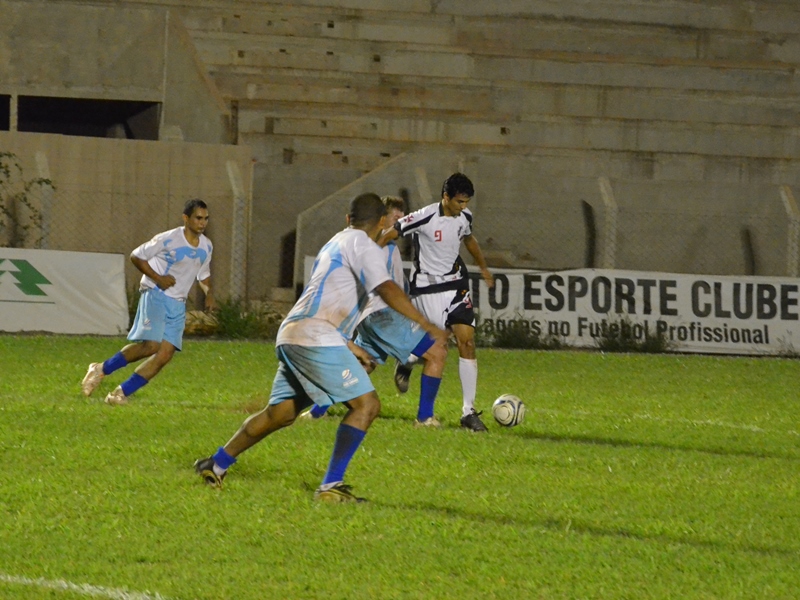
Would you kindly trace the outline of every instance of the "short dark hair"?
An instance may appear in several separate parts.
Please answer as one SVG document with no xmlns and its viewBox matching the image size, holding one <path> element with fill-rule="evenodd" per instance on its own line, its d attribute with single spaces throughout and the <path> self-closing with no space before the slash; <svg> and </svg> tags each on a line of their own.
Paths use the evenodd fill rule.
<svg viewBox="0 0 800 600">
<path fill-rule="evenodd" d="M 387 214 L 386 207 L 377 194 L 371 193 L 363 193 L 353 199 L 350 204 L 348 214 L 351 226 L 356 227 L 370 226 L 378 222 L 381 218 Z"/>
<path fill-rule="evenodd" d="M 448 177 L 444 182 L 442 188 L 442 198 L 446 193 L 449 198 L 454 198 L 456 195 L 463 194 L 471 198 L 474 194 L 474 187 L 470 179 L 462 173 L 456 172 Z"/>
<path fill-rule="evenodd" d="M 205 202 L 198 198 L 194 198 L 187 201 L 184 206 L 183 214 L 190 218 L 196 208 L 206 209 L 207 211 L 208 208 Z"/>
<path fill-rule="evenodd" d="M 394 196 L 384 196 L 380 198 L 388 210 L 395 209 L 400 211 L 405 212 L 405 202 L 402 197 Z"/>
</svg>

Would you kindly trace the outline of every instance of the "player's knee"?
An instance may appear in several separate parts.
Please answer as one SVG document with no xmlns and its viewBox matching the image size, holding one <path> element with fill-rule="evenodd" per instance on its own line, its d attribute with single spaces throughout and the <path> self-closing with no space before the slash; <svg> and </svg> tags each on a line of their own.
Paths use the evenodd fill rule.
<svg viewBox="0 0 800 600">
<path fill-rule="evenodd" d="M 162 367 L 169 363 L 174 355 L 175 351 L 174 347 L 170 346 L 168 347 L 162 345 L 155 354 L 155 359 Z"/>
<path fill-rule="evenodd" d="M 442 344 L 436 343 L 427 350 L 423 357 L 427 361 L 432 364 L 445 364 L 447 357 L 447 348 Z"/>
<path fill-rule="evenodd" d="M 160 343 L 153 341 L 146 341 L 141 343 L 141 352 L 143 356 L 151 356 L 155 354 L 159 351 L 160 347 Z"/>
<path fill-rule="evenodd" d="M 381 404 L 376 392 L 372 392 L 364 397 L 364 401 L 360 403 L 360 408 L 363 413 L 363 416 L 370 422 L 374 421 L 380 413 Z"/>
<path fill-rule="evenodd" d="M 474 338 L 470 337 L 462 340 L 458 340 L 458 348 L 460 357 L 465 358 L 470 358 L 470 359 L 475 357 L 475 345 Z"/>
</svg>

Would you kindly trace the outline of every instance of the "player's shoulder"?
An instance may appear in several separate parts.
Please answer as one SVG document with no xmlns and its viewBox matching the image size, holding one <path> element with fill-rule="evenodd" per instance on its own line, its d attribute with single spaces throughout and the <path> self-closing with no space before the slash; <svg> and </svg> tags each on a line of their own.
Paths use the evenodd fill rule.
<svg viewBox="0 0 800 600">
<path fill-rule="evenodd" d="M 373 250 L 378 250 L 379 246 L 372 240 L 364 230 L 353 228 L 348 228 L 336 234 L 334 239 L 338 238 L 342 241 L 341 246 L 357 253 Z"/>
<path fill-rule="evenodd" d="M 410 213 L 398 221 L 403 222 L 406 226 L 419 225 L 427 222 L 439 214 L 439 203 L 433 203 L 431 204 L 416 210 Z"/>
<path fill-rule="evenodd" d="M 167 230 L 156 234 L 151 238 L 150 242 L 158 242 L 166 240 L 172 240 L 180 237 L 181 235 L 182 227 Z"/>
<path fill-rule="evenodd" d="M 461 213 L 461 217 L 462 215 L 471 225 L 474 217 L 470 209 L 468 208 L 464 208 Z"/>
</svg>

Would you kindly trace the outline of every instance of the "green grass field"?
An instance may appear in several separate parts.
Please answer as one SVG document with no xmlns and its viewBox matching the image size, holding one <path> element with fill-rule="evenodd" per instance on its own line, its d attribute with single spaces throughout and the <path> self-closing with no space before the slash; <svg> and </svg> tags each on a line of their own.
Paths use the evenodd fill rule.
<svg viewBox="0 0 800 600">
<path fill-rule="evenodd" d="M 368 504 L 330 506 L 311 501 L 326 468 L 338 418 L 296 425 L 274 435 L 241 456 L 221 492 L 205 487 L 192 471 L 192 462 L 227 441 L 248 413 L 263 406 L 277 365 L 271 344 L 189 340 L 183 352 L 126 407 L 106 407 L 101 398 L 131 372 L 113 373 L 90 400 L 81 395 L 79 385 L 89 362 L 107 358 L 122 345 L 123 339 L 66 337 L 0 336 L 0 598 L 77 600 L 92 597 L 150 599 L 379 598 L 796 598 L 800 596 L 800 451 L 797 360 L 690 356 L 479 350 L 479 408 L 487 409 L 498 394 L 511 391 L 526 400 L 529 415 L 519 427 L 505 430 L 486 419 L 491 432 L 481 437 L 458 429 L 460 397 L 456 354 L 451 354 L 436 410 L 447 426 L 441 431 L 413 428 L 419 379 L 416 372 L 408 395 L 396 395 L 388 366 L 373 374 L 384 408 L 348 470 L 348 480 Z"/>
</svg>

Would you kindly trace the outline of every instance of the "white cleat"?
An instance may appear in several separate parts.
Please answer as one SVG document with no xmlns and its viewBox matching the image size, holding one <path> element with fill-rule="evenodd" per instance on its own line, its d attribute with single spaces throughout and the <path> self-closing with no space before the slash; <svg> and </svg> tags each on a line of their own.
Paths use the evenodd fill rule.
<svg viewBox="0 0 800 600">
<path fill-rule="evenodd" d="M 422 421 L 415 420 L 414 425 L 417 428 L 441 428 L 442 426 L 441 422 L 434 416 L 432 416 Z"/>
<path fill-rule="evenodd" d="M 305 422 L 314 420 L 314 418 L 310 410 L 310 409 L 298 415 L 297 419 L 302 422 Z"/>
<path fill-rule="evenodd" d="M 121 387 L 117 386 L 112 392 L 107 395 L 105 399 L 105 403 L 111 405 L 124 405 L 128 404 L 128 399 L 123 392 Z"/>
<path fill-rule="evenodd" d="M 91 363 L 85 376 L 82 381 L 81 385 L 83 394 L 88 397 L 93 393 L 103 380 L 104 376 L 102 363 Z"/>
</svg>

